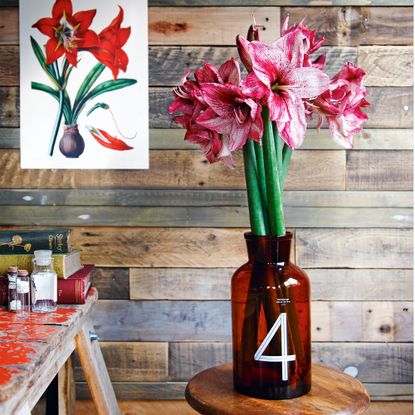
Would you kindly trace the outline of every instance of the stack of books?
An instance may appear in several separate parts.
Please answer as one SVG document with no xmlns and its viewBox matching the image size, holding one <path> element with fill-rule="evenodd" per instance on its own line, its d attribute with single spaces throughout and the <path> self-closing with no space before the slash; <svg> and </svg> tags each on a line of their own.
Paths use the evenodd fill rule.
<svg viewBox="0 0 415 415">
<path fill-rule="evenodd" d="M 52 251 L 54 269 L 58 277 L 58 304 L 84 304 L 88 291 L 92 284 L 91 275 L 94 265 L 92 264 L 81 265 L 80 250 L 71 246 L 70 239 L 70 230 L 22 230 L 0 231 L 0 305 L 7 305 L 7 287 L 8 283 L 6 275 L 9 266 L 16 266 L 20 269 L 26 269 L 31 273 L 33 269 L 33 254 L 35 250 L 41 250 L 46 249 Z"/>
</svg>

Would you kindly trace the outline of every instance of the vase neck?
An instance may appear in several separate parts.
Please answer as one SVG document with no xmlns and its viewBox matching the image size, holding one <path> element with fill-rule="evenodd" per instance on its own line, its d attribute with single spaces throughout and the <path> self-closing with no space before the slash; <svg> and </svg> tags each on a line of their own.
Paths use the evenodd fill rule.
<svg viewBox="0 0 415 415">
<path fill-rule="evenodd" d="M 261 236 L 257 236 L 250 233 L 246 233 L 245 236 L 247 246 L 249 261 L 251 263 L 255 262 L 266 263 L 285 263 L 289 262 L 292 237 L 292 233 L 286 233 L 286 235 L 281 237 Z"/>
</svg>

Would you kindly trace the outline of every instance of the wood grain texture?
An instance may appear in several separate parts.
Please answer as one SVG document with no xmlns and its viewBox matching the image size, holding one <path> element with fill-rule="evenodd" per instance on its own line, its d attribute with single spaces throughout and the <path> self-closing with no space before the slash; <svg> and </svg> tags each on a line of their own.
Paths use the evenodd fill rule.
<svg viewBox="0 0 415 415">
<path fill-rule="evenodd" d="M 119 402 L 122 415 L 129 415 L 139 413 L 144 413 L 147 415 L 159 415 L 159 413 L 173 415 L 196 415 L 197 413 L 184 401 L 140 401 L 134 400 L 130 401 L 124 400 Z M 393 414 L 406 415 L 413 415 L 413 402 L 373 402 L 373 396 L 367 384 L 365 386 L 370 395 L 371 401 L 365 415 L 389 415 Z M 93 401 L 77 401 L 77 415 L 96 415 Z"/>
<path fill-rule="evenodd" d="M 312 362 L 326 365 L 343 371 L 351 367 L 356 368 L 358 379 L 363 382 L 374 383 L 407 383 L 411 382 L 412 359 L 411 344 L 401 343 L 358 343 L 352 342 L 340 344 L 321 342 L 314 342 L 312 348 Z M 230 362 L 232 358 L 231 343 L 215 343 L 211 342 L 205 343 L 194 342 L 178 343 L 172 342 L 169 347 L 171 358 L 170 372 L 175 374 L 174 380 L 186 381 L 201 370 L 208 368 L 215 364 Z M 215 356 L 220 355 L 224 358 L 220 362 Z M 389 357 L 392 361 L 386 361 Z M 189 362 L 186 366 L 185 362 Z"/>
<path fill-rule="evenodd" d="M 98 341 L 94 341 L 90 340 L 90 332 L 93 331 L 93 327 L 89 322 L 84 325 L 80 331 L 75 337 L 76 349 L 80 359 L 81 365 L 94 401 L 97 411 L 99 415 L 119 415 L 120 413 L 116 398 L 103 358 Z"/>
<path fill-rule="evenodd" d="M 208 341 L 229 341 L 231 332 L 230 309 L 229 301 L 122 301 L 101 300 L 95 309 L 94 314 L 94 324 L 100 336 L 105 340 L 140 341 L 187 341 L 191 340 Z M 412 323 L 411 307 L 405 302 L 384 302 L 336 301 L 324 302 L 315 300 L 312 304 L 312 337 L 314 341 L 396 341 L 395 335 L 399 332 L 399 341 L 411 341 L 413 336 L 412 330 L 408 328 Z M 117 322 L 116 326 L 108 325 L 108 321 Z"/>
<path fill-rule="evenodd" d="M 160 400 L 166 400 L 170 399 L 179 400 L 183 400 L 186 383 L 184 382 L 113 382 L 113 386 L 118 399 L 126 399 L 135 400 L 139 399 Z M 78 399 L 91 399 L 91 395 L 85 382 L 77 382 L 76 387 L 76 394 Z"/>
<path fill-rule="evenodd" d="M 168 343 L 153 342 L 149 343 L 143 342 L 101 342 L 100 344 L 103 356 L 112 382 L 162 382 L 168 380 Z M 86 381 L 78 357 L 74 359 L 74 373 L 76 381 Z"/>
<path fill-rule="evenodd" d="M 186 389 L 186 399 L 192 407 L 203 414 L 210 415 L 242 415 L 248 413 L 255 415 L 267 413 L 274 413 L 280 415 L 294 415 L 300 413 L 304 415 L 314 415 L 318 413 L 326 413 L 332 415 L 358 415 L 363 413 L 369 405 L 369 395 L 361 383 L 355 379 L 336 370 L 318 365 L 313 365 L 312 370 L 313 381 L 311 391 L 307 394 L 296 399 L 278 400 L 269 400 L 252 398 L 235 392 L 233 388 L 232 371 L 232 364 L 226 364 L 208 369 L 195 376 L 189 383 Z"/>
<path fill-rule="evenodd" d="M 413 86 L 413 48 L 404 46 L 401 47 L 397 46 L 392 47 L 378 46 L 372 46 L 368 47 L 358 47 L 358 66 L 363 68 L 366 72 L 365 83 L 368 86 Z"/>
<path fill-rule="evenodd" d="M 150 152 L 150 170 L 51 170 L 19 169 L 20 161 L 19 152 L 15 150 L 0 150 L 0 169 L 3 173 L 0 177 L 0 188 L 88 188 L 92 187 L 115 188 L 161 188 L 188 188 L 245 189 L 243 170 L 242 156 L 239 151 L 234 158 L 237 167 L 231 170 L 222 163 L 210 165 L 198 150 L 190 151 L 186 150 L 168 151 L 154 150 Z M 344 151 L 317 151 L 305 150 L 295 152 L 286 183 L 287 190 L 341 190 L 345 190 L 345 170 L 346 156 Z"/>
<path fill-rule="evenodd" d="M 104 207 L 97 206 L 91 207 L 62 207 L 7 206 L 2 208 L 2 213 L 0 219 L 0 225 L 14 225 L 16 216 L 21 218 L 19 223 L 23 225 L 62 226 L 98 226 L 147 227 L 216 227 L 223 228 L 246 227 L 250 226 L 248 209 L 244 207 Z M 285 222 L 287 227 L 332 228 L 346 227 L 351 228 L 412 228 L 413 220 L 412 209 L 398 208 L 354 208 L 336 208 L 290 207 L 285 214 Z"/>
<path fill-rule="evenodd" d="M 231 278 L 235 269 L 226 268 L 130 268 L 129 276 L 130 280 L 130 299 L 135 300 L 229 300 Z M 387 300 L 412 300 L 413 293 L 412 274 L 411 270 L 388 269 L 382 270 L 369 269 L 365 270 L 359 269 L 350 270 L 344 269 L 305 269 L 311 281 L 311 296 L 312 300 L 335 301 Z"/>
<path fill-rule="evenodd" d="M 128 268 L 116 268 L 110 267 L 108 268 L 95 268 L 92 273 L 93 286 L 98 290 L 100 299 L 129 299 L 129 285 Z"/>
<path fill-rule="evenodd" d="M 246 190 L 197 190 L 175 189 L 127 189 L 123 188 L 113 189 L 93 189 L 5 189 L 1 191 L 0 205 L 5 206 L 58 206 L 145 206 L 149 207 L 164 206 L 180 206 L 187 207 L 197 206 L 208 207 L 235 206 L 240 207 L 247 206 Z M 311 191 L 285 191 L 284 196 L 286 208 L 297 207 L 311 207 L 316 208 L 321 207 L 342 208 L 360 207 L 367 208 L 408 208 L 413 207 L 413 193 L 408 191 Z"/>
<path fill-rule="evenodd" d="M 19 86 L 19 74 L 20 70 L 19 65 L 19 47 L 14 45 L 6 46 L 0 45 L 0 86 Z M 0 31 L 1 34 L 1 28 Z"/>
<path fill-rule="evenodd" d="M 346 186 L 347 190 L 408 190 L 413 188 L 413 157 L 411 152 L 401 151 L 392 152 L 390 151 L 367 151 L 358 153 L 347 152 L 346 173 Z M 399 165 L 395 162 L 399 160 Z"/>
<path fill-rule="evenodd" d="M 410 129 L 366 129 L 355 135 L 354 150 L 413 150 L 413 131 Z M 163 150 L 199 149 L 197 145 L 184 141 L 185 132 L 181 129 L 150 129 L 150 149 Z M 321 129 L 319 133 L 316 129 L 309 129 L 306 134 L 306 138 L 301 148 L 302 149 L 328 150 L 326 149 L 338 150 L 342 148 L 332 140 L 327 129 Z M 17 128 L 0 128 L 0 148 L 20 148 L 20 130 Z"/>
<path fill-rule="evenodd" d="M 362 45 L 411 45 L 413 41 L 412 29 L 413 11 L 411 7 L 315 7 L 307 9 L 307 25 L 316 30 L 320 35 L 324 35 L 326 40 L 325 44 L 332 45 L 343 45 L 347 46 Z M 282 22 L 288 14 L 291 22 L 299 22 L 304 16 L 304 11 L 302 8 L 290 7 L 284 7 L 281 11 L 281 16 Z"/>
<path fill-rule="evenodd" d="M 361 231 L 352 229 L 320 230 L 297 229 L 296 233 L 297 251 L 296 263 L 302 268 L 328 268 L 332 267 L 361 268 L 412 268 L 412 234 L 411 230 L 398 229 L 394 230 L 380 229 L 366 229 Z"/>
<path fill-rule="evenodd" d="M 58 405 L 59 415 L 75 415 L 76 407 L 75 384 L 74 379 L 72 361 L 71 356 L 65 363 L 58 373 Z"/>
<path fill-rule="evenodd" d="M 149 11 L 149 44 L 155 45 L 235 45 L 235 36 L 239 33 L 245 36 L 252 21 L 253 13 L 258 25 L 265 26 L 260 37 L 265 41 L 272 41 L 280 31 L 279 25 L 280 21 L 279 8 L 271 7 L 253 8 L 229 7 L 211 8 L 200 7 L 194 8 L 190 7 L 184 8 L 179 7 L 167 8 L 151 7 Z"/>
</svg>

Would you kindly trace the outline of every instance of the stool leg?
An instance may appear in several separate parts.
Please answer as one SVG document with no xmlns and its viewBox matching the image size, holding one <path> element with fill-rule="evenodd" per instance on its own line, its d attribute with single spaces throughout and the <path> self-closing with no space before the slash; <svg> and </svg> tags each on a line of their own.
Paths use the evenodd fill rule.
<svg viewBox="0 0 415 415">
<path fill-rule="evenodd" d="M 75 415 L 76 409 L 75 386 L 72 364 L 72 357 L 70 356 L 61 369 L 58 373 L 58 399 L 59 415 Z"/>
<path fill-rule="evenodd" d="M 117 402 L 116 398 L 100 348 L 98 340 L 91 340 L 90 333 L 94 332 L 92 324 L 87 322 L 75 337 L 76 348 L 79 355 L 82 368 L 98 413 L 100 415 L 120 415 L 120 411 Z"/>
</svg>

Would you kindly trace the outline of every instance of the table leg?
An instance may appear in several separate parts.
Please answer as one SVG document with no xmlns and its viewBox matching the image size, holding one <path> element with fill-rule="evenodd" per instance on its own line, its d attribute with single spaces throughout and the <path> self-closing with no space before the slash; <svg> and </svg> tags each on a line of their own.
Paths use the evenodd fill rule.
<svg viewBox="0 0 415 415">
<path fill-rule="evenodd" d="M 102 354 L 98 340 L 90 340 L 90 332 L 94 332 L 92 324 L 87 321 L 75 338 L 76 347 L 84 373 L 87 382 L 98 413 L 100 415 L 120 415 L 120 412 L 115 395 Z"/>
<path fill-rule="evenodd" d="M 16 412 L 15 411 L 14 415 L 31 415 L 31 411 L 29 405 L 30 404 L 26 404 Z"/>
<path fill-rule="evenodd" d="M 75 387 L 72 364 L 72 357 L 70 356 L 58 373 L 58 401 L 59 409 L 58 411 L 59 415 L 75 415 L 76 408 Z"/>
</svg>

